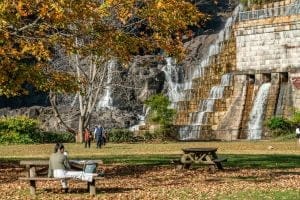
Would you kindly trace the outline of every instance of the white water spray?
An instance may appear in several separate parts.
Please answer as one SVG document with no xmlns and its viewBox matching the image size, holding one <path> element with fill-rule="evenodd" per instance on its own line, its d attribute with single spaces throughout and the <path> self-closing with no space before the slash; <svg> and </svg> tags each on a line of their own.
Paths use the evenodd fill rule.
<svg viewBox="0 0 300 200">
<path fill-rule="evenodd" d="M 112 60 L 107 63 L 107 79 L 104 91 L 103 92 L 104 95 L 101 97 L 97 105 L 96 109 L 98 110 L 102 108 L 112 108 L 113 106 L 113 100 L 111 94 L 111 87 L 112 77 L 113 69 L 115 68 L 116 62 L 117 61 Z"/>
<path fill-rule="evenodd" d="M 265 83 L 261 85 L 259 89 L 253 105 L 252 109 L 250 113 L 250 119 L 248 123 L 248 135 L 247 139 L 254 140 L 256 140 L 261 139 L 262 133 L 262 125 L 264 116 L 263 114 L 266 106 L 269 90 L 271 83 Z"/>
<path fill-rule="evenodd" d="M 133 132 L 138 131 L 140 127 L 145 125 L 145 123 L 146 125 L 145 120 L 150 110 L 150 107 L 145 107 L 144 105 L 143 109 L 143 113 L 142 115 L 138 115 L 138 124 L 134 125 L 130 127 L 129 128 L 130 131 Z"/>
</svg>

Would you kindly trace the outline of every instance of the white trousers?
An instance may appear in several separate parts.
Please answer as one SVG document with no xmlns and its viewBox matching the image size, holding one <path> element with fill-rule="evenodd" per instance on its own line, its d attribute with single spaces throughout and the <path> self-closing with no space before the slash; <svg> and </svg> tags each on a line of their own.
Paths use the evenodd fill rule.
<svg viewBox="0 0 300 200">
<path fill-rule="evenodd" d="M 68 178 L 79 179 L 85 181 L 92 182 L 94 176 L 97 176 L 97 174 L 91 173 L 86 173 L 82 171 L 69 171 L 62 169 L 54 169 L 53 172 L 54 177 L 57 178 Z M 66 179 L 62 179 L 61 182 L 63 188 L 67 188 L 68 187 Z"/>
</svg>

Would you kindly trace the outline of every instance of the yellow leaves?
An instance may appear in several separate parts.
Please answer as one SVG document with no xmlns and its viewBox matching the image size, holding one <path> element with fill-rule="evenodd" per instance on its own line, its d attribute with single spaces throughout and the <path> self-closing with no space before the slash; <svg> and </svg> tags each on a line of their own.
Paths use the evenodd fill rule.
<svg viewBox="0 0 300 200">
<path fill-rule="evenodd" d="M 49 11 L 49 6 L 47 4 L 43 4 L 40 9 L 40 15 L 43 16 L 47 16 L 47 15 Z"/>
<path fill-rule="evenodd" d="M 4 2 L 0 2 L 0 13 L 5 12 L 6 8 L 7 10 L 8 4 Z"/>
<path fill-rule="evenodd" d="M 63 73 L 59 71 L 52 71 L 46 76 L 48 76 L 47 81 L 42 85 L 44 90 L 47 89 L 47 90 L 52 89 L 50 90 L 56 91 L 60 93 L 70 93 L 78 91 L 79 89 L 78 83 L 76 79 L 72 74 L 64 72 L 65 73 Z"/>
<path fill-rule="evenodd" d="M 163 3 L 160 1 L 159 0 L 156 4 L 156 8 L 161 9 L 163 7 Z"/>
<path fill-rule="evenodd" d="M 30 7 L 30 3 L 26 2 L 28 3 L 25 3 L 24 0 L 19 0 L 16 5 L 16 9 L 19 13 L 21 16 L 25 16 L 25 17 L 31 14 L 32 14 L 31 8 Z"/>
<path fill-rule="evenodd" d="M 99 15 L 99 16 L 104 17 L 106 17 L 110 15 L 109 11 L 108 7 L 109 8 L 106 3 L 103 3 L 102 5 L 98 7 L 97 12 Z"/>
<path fill-rule="evenodd" d="M 129 10 L 124 10 L 126 9 L 122 10 L 119 14 L 119 20 L 124 24 L 126 24 L 127 20 L 132 16 L 132 12 L 131 14 Z"/>
<path fill-rule="evenodd" d="M 58 3 L 54 3 L 50 4 L 51 8 L 52 15 L 51 16 L 53 19 L 58 20 L 62 19 L 63 17 L 64 11 L 60 4 L 57 2 Z"/>
<path fill-rule="evenodd" d="M 100 3 L 100 1 L 74 0 L 2 0 L 0 3 L 0 29 L 3 30 L 0 34 L 0 39 L 6 42 L 1 46 L 0 55 L 6 59 L 0 60 L 0 66 L 10 67 L 8 71 L 15 69 L 21 63 L 26 62 L 27 68 L 23 68 L 24 72 L 24 77 L 16 76 L 15 83 L 22 83 L 27 80 L 30 75 L 33 83 L 40 84 L 40 88 L 56 88 L 62 91 L 68 91 L 69 87 L 74 88 L 73 85 L 78 83 L 72 79 L 66 79 L 58 73 L 48 74 L 50 78 L 46 78 L 45 71 L 52 71 L 50 67 L 45 63 L 52 58 L 51 54 L 54 46 L 58 44 L 65 49 L 66 52 L 74 52 L 79 53 L 83 56 L 87 56 L 91 54 L 95 54 L 101 57 L 116 57 L 126 61 L 130 60 L 131 56 L 137 54 L 140 49 L 150 54 L 154 49 L 163 48 L 172 55 L 182 57 L 184 50 L 179 37 L 174 39 L 174 34 L 178 32 L 183 32 L 189 25 L 197 23 L 200 18 L 200 14 L 193 5 L 184 0 L 153 0 L 147 1 L 125 0 L 106 0 Z M 79 46 L 74 44 L 77 37 L 86 42 Z M 10 76 L 0 72 L 0 76 Z"/>
<path fill-rule="evenodd" d="M 50 53 L 48 49 L 47 49 L 42 41 L 21 41 L 20 44 L 20 52 L 19 52 L 15 49 L 11 51 L 14 52 L 14 51 L 19 54 L 24 55 L 30 55 L 35 57 L 38 61 L 45 60 L 49 60 L 50 58 Z"/>
</svg>

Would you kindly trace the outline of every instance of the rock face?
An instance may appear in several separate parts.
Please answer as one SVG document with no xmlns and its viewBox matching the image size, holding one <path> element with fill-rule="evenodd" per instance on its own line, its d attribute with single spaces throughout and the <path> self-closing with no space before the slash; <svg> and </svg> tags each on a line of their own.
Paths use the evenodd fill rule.
<svg viewBox="0 0 300 200">
<path fill-rule="evenodd" d="M 118 67 L 119 73 L 113 77 L 112 84 L 113 85 L 112 90 L 113 106 L 123 110 L 142 112 L 142 105 L 143 101 L 149 97 L 150 95 L 158 93 L 162 91 L 164 83 L 164 73 L 157 67 L 159 63 L 156 56 L 136 56 L 132 64 L 127 68 Z"/>
</svg>

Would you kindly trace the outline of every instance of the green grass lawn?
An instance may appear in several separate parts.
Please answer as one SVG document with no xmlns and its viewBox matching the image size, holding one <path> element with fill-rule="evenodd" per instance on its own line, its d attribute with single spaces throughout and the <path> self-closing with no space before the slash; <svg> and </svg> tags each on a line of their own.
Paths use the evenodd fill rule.
<svg viewBox="0 0 300 200">
<path fill-rule="evenodd" d="M 71 159 L 102 159 L 107 164 L 137 164 L 160 165 L 169 164 L 171 159 L 179 158 L 182 153 L 181 149 L 191 147 L 218 147 L 218 154 L 222 157 L 230 158 L 228 160 L 227 166 L 236 167 L 249 167 L 272 168 L 285 168 L 300 167 L 300 146 L 297 145 L 295 141 L 276 142 L 272 141 L 258 141 L 254 142 L 248 141 L 239 141 L 237 142 L 177 142 L 155 143 L 142 143 L 126 144 L 128 143 L 119 144 L 109 143 L 101 149 L 96 149 L 94 142 L 89 150 L 83 147 L 83 144 L 70 143 L 65 145 L 66 150 L 68 151 Z M 0 146 L 0 160 L 13 160 L 36 159 L 47 159 L 53 150 L 54 144 L 38 144 L 34 145 L 4 145 Z M 272 145 L 272 149 L 268 148 Z"/>
</svg>

